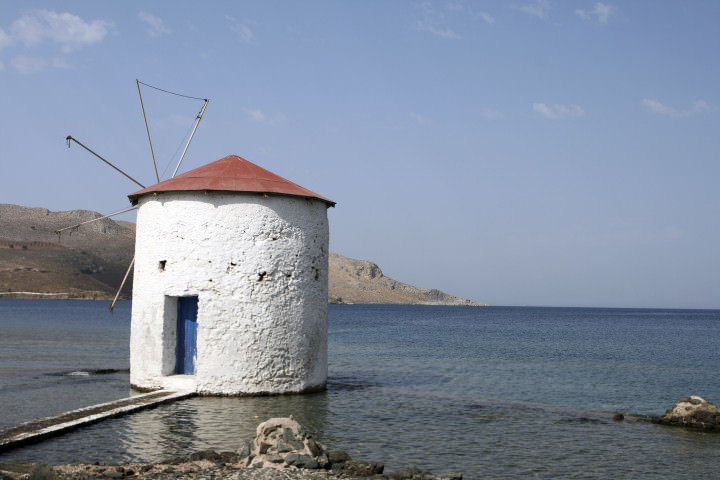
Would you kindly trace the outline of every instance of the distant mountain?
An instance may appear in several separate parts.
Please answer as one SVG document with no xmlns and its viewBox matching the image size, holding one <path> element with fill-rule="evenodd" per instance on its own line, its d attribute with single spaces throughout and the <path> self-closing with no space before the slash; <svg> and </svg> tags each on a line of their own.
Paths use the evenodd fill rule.
<svg viewBox="0 0 720 480">
<path fill-rule="evenodd" d="M 435 289 L 425 289 L 402 283 L 385 276 L 377 265 L 368 261 L 350 259 L 334 253 L 330 253 L 329 264 L 329 303 L 362 303 L 387 304 L 461 305 L 474 306 L 482 305 L 471 300 L 451 295 Z"/>
<path fill-rule="evenodd" d="M 134 252 L 135 224 L 104 219 L 93 222 L 59 235 L 53 232 L 59 229 L 101 217 L 100 213 L 83 210 L 54 212 L 41 208 L 32 208 L 0 203 L 0 298 L 54 298 L 109 299 L 113 298 L 132 259 Z M 329 261 L 329 303 L 414 304 L 445 305 L 480 305 L 475 302 L 438 291 L 415 287 L 387 278 L 376 264 L 362 260 L 355 260 L 331 253 Z M 131 298 L 132 272 L 123 290 L 121 298 Z"/>
</svg>

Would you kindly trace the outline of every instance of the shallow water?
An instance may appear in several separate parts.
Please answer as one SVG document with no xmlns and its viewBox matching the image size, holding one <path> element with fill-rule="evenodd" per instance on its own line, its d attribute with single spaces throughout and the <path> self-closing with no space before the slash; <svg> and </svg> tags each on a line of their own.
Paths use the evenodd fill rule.
<svg viewBox="0 0 720 480">
<path fill-rule="evenodd" d="M 0 416 L 0 427 L 66 411 L 72 409 L 125 397 L 131 392 L 128 386 L 129 373 L 122 371 L 110 374 L 90 375 L 88 370 L 106 369 L 125 370 L 129 368 L 129 334 L 130 302 L 120 302 L 112 315 L 108 309 L 108 302 L 53 300 L 22 300 L 0 299 L 0 403 L 3 407 Z"/>
<path fill-rule="evenodd" d="M 612 412 L 657 416 L 679 399 L 694 393 L 720 404 L 719 359 L 720 311 L 372 306 L 330 306 L 329 352 L 330 378 L 327 392 L 309 395 L 250 398 L 195 398 L 104 422 L 36 445 L 0 454 L 0 461 L 100 461 L 157 460 L 207 448 L 232 451 L 254 435 L 256 424 L 270 417 L 293 415 L 330 447 L 349 451 L 353 457 L 385 462 L 388 471 L 412 465 L 436 471 L 463 471 L 466 478 L 714 478 L 720 469 L 720 435 L 675 429 L 632 420 L 613 422 Z M 95 375 L 45 375 L 49 373 L 128 368 L 129 304 L 122 304 L 111 317 L 102 302 L 79 302 L 0 300 L 0 386 L 0 402 L 11 407 L 1 416 L 4 425 L 127 395 L 127 372 Z"/>
</svg>

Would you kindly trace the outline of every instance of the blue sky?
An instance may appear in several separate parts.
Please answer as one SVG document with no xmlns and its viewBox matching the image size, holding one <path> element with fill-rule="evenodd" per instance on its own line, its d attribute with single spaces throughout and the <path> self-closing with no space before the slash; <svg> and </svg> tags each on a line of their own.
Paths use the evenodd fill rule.
<svg viewBox="0 0 720 480">
<path fill-rule="evenodd" d="M 70 134 L 148 185 L 155 181 L 134 79 L 176 92 L 211 100 L 183 165 L 183 172 L 234 153 L 339 203 L 329 211 L 332 252 L 377 262 L 386 275 L 411 284 L 438 289 L 495 305 L 720 308 L 720 165 L 720 29 L 720 1 L 442 1 L 175 2 L 7 1 L 0 2 L 0 148 L 2 163 L 0 202 L 59 210 L 86 209 L 109 213 L 124 208 L 136 186 L 75 145 L 68 150 L 63 139 Z M 142 88 L 158 164 L 167 179 L 202 103 Z"/>
</svg>

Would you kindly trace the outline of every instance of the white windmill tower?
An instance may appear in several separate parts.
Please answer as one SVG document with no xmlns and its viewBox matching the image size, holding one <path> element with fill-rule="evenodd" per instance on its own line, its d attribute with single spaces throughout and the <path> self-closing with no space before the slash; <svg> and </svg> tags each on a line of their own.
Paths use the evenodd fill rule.
<svg viewBox="0 0 720 480">
<path fill-rule="evenodd" d="M 205 394 L 239 395 L 295 393 L 324 389 L 327 381 L 327 351 L 328 233 L 327 209 L 335 203 L 237 156 L 232 155 L 193 170 L 170 178 L 128 196 L 138 210 L 130 349 L 131 385 L 142 390 L 186 388 Z"/>
</svg>

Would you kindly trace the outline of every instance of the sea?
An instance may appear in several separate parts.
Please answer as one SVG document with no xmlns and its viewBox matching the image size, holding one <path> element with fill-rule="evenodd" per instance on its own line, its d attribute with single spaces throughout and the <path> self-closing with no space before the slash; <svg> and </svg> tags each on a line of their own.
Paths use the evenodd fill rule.
<svg viewBox="0 0 720 480">
<path fill-rule="evenodd" d="M 694 394 L 720 405 L 720 310 L 350 305 L 329 305 L 329 377 L 327 391 L 316 394 L 261 397 L 198 397 L 98 423 L 34 445 L 0 453 L 0 462 L 43 462 L 47 463 L 157 461 L 206 449 L 231 452 L 253 437 L 257 424 L 269 418 L 292 415 L 330 449 L 346 450 L 353 458 L 383 462 L 387 473 L 412 465 L 435 473 L 462 472 L 465 479 L 639 479 L 718 478 L 720 470 L 720 434 L 656 425 L 644 420 L 661 414 L 678 400 Z M 0 427 L 136 394 L 128 387 L 130 302 L 120 302 L 110 314 L 107 302 L 0 299 Z M 615 412 L 626 415 L 623 421 L 612 420 Z"/>
</svg>

